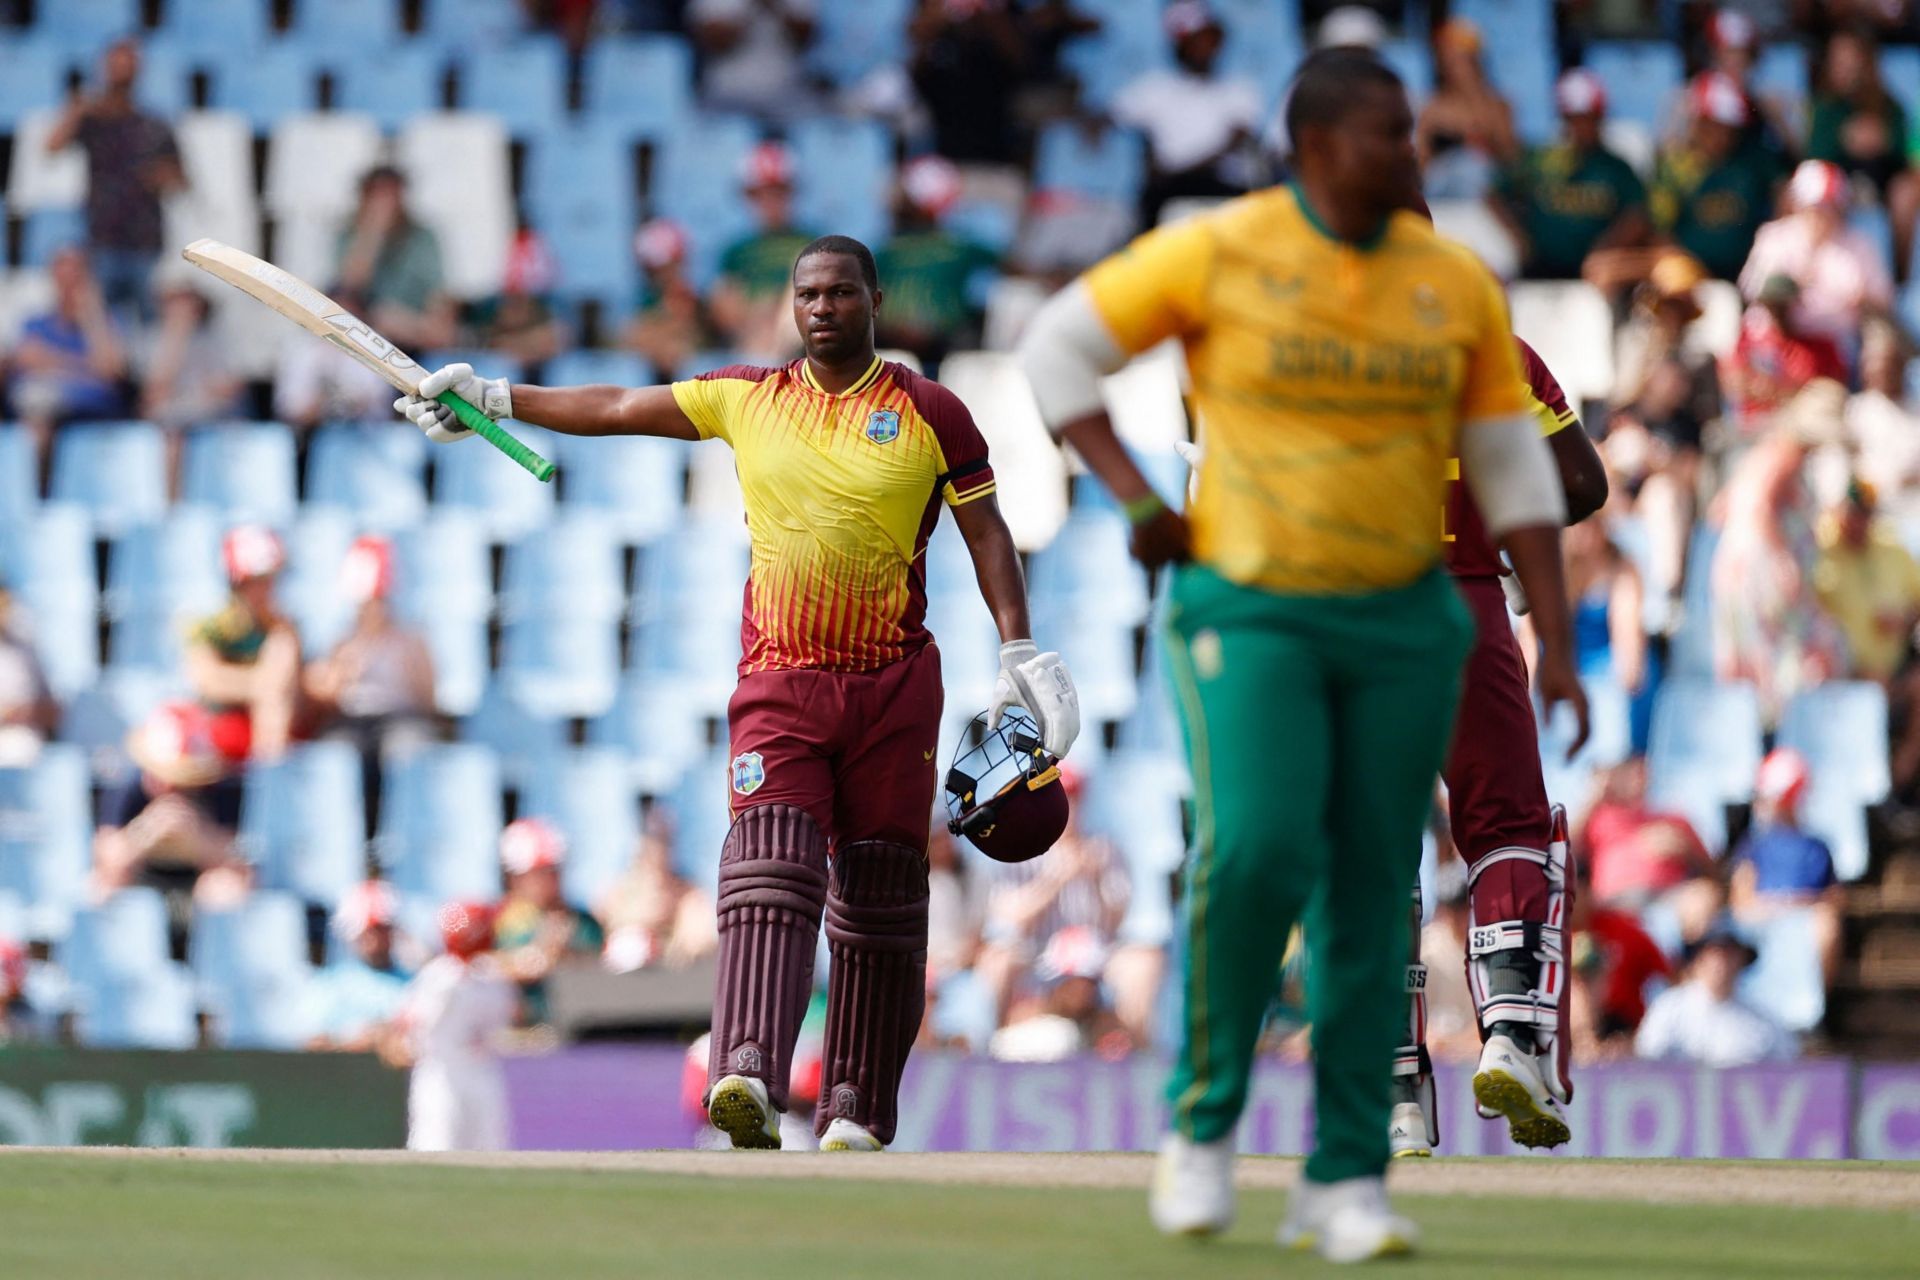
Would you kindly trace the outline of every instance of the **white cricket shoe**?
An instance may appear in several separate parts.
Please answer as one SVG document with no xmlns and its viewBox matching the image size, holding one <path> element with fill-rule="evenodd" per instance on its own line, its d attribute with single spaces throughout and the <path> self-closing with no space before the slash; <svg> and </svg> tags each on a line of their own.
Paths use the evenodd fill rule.
<svg viewBox="0 0 1920 1280">
<path fill-rule="evenodd" d="M 1392 1109 L 1389 1128 L 1390 1154 L 1393 1158 L 1423 1158 L 1432 1156 L 1432 1147 L 1428 1139 L 1428 1128 L 1424 1111 L 1418 1102 L 1407 1101 L 1395 1104 Z"/>
<path fill-rule="evenodd" d="M 1350 1263 L 1410 1253 L 1418 1243 L 1418 1229 L 1411 1221 L 1393 1213 L 1386 1196 L 1384 1178 L 1351 1178 L 1334 1183 L 1315 1183 L 1301 1177 L 1290 1196 L 1288 1213 L 1276 1237 L 1283 1247 L 1298 1250 L 1316 1250 L 1329 1262 Z"/>
<path fill-rule="evenodd" d="M 1477 1106 L 1483 1115 L 1506 1117 L 1513 1142 L 1529 1148 L 1549 1148 L 1569 1142 L 1571 1133 L 1560 1104 L 1551 1094 L 1540 1072 L 1539 1060 L 1534 1054 L 1522 1050 L 1505 1036 L 1495 1035 L 1486 1040 L 1472 1084 Z"/>
<path fill-rule="evenodd" d="M 1232 1136 L 1206 1143 L 1195 1143 L 1174 1132 L 1164 1137 L 1156 1164 L 1150 1196 L 1150 1218 L 1158 1230 L 1167 1235 L 1208 1236 L 1223 1232 L 1231 1226 L 1235 1215 L 1235 1192 L 1233 1182 L 1235 1148 Z"/>
<path fill-rule="evenodd" d="M 836 1117 L 830 1123 L 819 1144 L 819 1151 L 877 1152 L 884 1150 L 883 1144 L 866 1128 L 849 1119 Z"/>
<path fill-rule="evenodd" d="M 735 1149 L 781 1149 L 780 1115 L 771 1105 L 765 1083 L 757 1078 L 730 1074 L 717 1081 L 709 1092 L 707 1103 L 708 1118 L 713 1127 L 728 1135 Z"/>
</svg>

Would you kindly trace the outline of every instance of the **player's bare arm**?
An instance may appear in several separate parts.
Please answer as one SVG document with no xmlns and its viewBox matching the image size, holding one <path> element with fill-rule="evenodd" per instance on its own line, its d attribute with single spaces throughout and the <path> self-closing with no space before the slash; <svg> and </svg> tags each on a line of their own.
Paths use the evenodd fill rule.
<svg viewBox="0 0 1920 1280">
<path fill-rule="evenodd" d="M 1032 634 L 1024 582 L 1015 544 L 994 498 L 990 495 L 953 508 L 954 520 L 968 546 L 980 588 L 1003 643 L 1032 638 Z"/>
<path fill-rule="evenodd" d="M 1604 505 L 1608 496 L 1608 482 L 1604 466 L 1591 439 L 1578 421 L 1555 433 L 1548 440 L 1566 499 L 1566 524 L 1570 526 L 1579 523 L 1597 513 Z"/>
<path fill-rule="evenodd" d="M 689 440 L 699 439 L 697 430 L 678 405 L 669 386 L 660 385 L 629 389 L 605 384 L 557 388 L 518 384 L 511 387 L 513 418 L 566 434 L 585 436 L 643 435 Z"/>
</svg>

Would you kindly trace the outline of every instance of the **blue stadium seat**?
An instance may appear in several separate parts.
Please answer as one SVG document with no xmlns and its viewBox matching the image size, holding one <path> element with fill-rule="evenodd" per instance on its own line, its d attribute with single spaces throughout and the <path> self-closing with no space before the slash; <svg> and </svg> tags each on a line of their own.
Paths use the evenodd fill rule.
<svg viewBox="0 0 1920 1280">
<path fill-rule="evenodd" d="M 639 210 L 631 135 L 617 129 L 582 125 L 540 133 L 529 142 L 525 183 L 527 212 L 555 256 L 559 277 L 556 291 L 571 299 L 594 298 L 623 312 L 631 307 L 638 288 L 639 273 L 632 242 Z"/>
<path fill-rule="evenodd" d="M 607 384 L 632 388 L 653 384 L 657 379 L 657 373 L 643 357 L 627 351 L 577 348 L 556 356 L 545 365 L 544 376 L 550 385 Z M 603 443 L 582 437 L 566 437 L 557 442 L 564 455 L 571 445 Z M 600 454 L 583 452 L 575 455 L 582 464 L 599 461 Z"/>
<path fill-rule="evenodd" d="M 185 968 L 168 959 L 166 907 L 156 889 L 125 888 L 102 904 L 75 912 L 67 937 L 55 948 L 55 957 L 72 983 L 77 1037 L 82 1044 L 97 1047 L 175 1049 L 191 1048 L 198 1040 L 193 983 Z"/>
<path fill-rule="evenodd" d="M 1567 805 L 1571 821 L 1579 822 L 1593 793 L 1593 781 L 1598 771 L 1618 764 L 1631 753 L 1630 699 L 1617 682 L 1607 677 L 1586 677 L 1582 681 L 1590 706 L 1590 735 L 1587 743 L 1573 759 L 1566 757 L 1573 729 L 1573 719 L 1563 710 L 1539 730 L 1539 753 L 1543 780 L 1550 800 Z"/>
<path fill-rule="evenodd" d="M 1140 756 L 1129 752 L 1116 752 L 1089 782 L 1088 829 L 1108 836 L 1124 852 L 1138 890 L 1149 876 L 1163 879 L 1180 867 L 1187 844 L 1181 815 L 1185 776 L 1167 768 L 1164 761 L 1155 755 Z"/>
<path fill-rule="evenodd" d="M 102 46 L 116 38 L 137 33 L 141 26 L 141 0 L 56 0 L 35 5 L 35 32 L 75 47 Z"/>
<path fill-rule="evenodd" d="M 12 133 L 26 114 L 60 103 L 65 91 L 64 64 L 49 41 L 9 37 L 0 30 L 0 132 Z"/>
<path fill-rule="evenodd" d="M 1763 97 L 1772 97 L 1803 108 L 1809 98 L 1809 51 L 1793 40 L 1768 45 L 1762 52 L 1752 77 L 1753 88 Z"/>
<path fill-rule="evenodd" d="M 588 742 L 594 745 L 617 749 L 628 762 L 635 784 L 643 792 L 656 795 L 673 791 L 689 768 L 706 750 L 705 728 L 701 715 L 684 692 L 670 680 L 655 680 L 631 673 L 623 679 L 612 709 L 588 723 Z"/>
<path fill-rule="evenodd" d="M 112 625 L 108 651 L 114 664 L 160 670 L 178 670 L 184 630 L 195 620 L 220 609 L 228 590 L 220 555 L 221 524 L 211 512 L 186 507 L 163 523 L 132 529 L 113 543 L 108 556 L 108 585 L 104 603 Z"/>
<path fill-rule="evenodd" d="M 745 157 L 758 140 L 759 130 L 752 122 L 734 117 L 695 115 L 661 141 L 654 160 L 650 186 L 656 214 L 673 219 L 687 230 L 691 242 L 688 267 L 695 284 L 706 286 L 716 272 L 720 256 L 729 244 L 753 230 L 753 221 L 741 193 L 741 172 Z"/>
<path fill-rule="evenodd" d="M 1135 668 L 1132 625 L 1035 601 L 1034 630 L 1051 649 L 1057 649 L 1073 674 L 1084 726 L 1108 720 L 1124 720 L 1134 712 L 1138 702 L 1138 678 Z"/>
<path fill-rule="evenodd" d="M 1034 179 L 1038 188 L 1051 191 L 1067 191 L 1091 198 L 1108 200 L 1130 205 L 1137 200 L 1144 179 L 1146 163 L 1144 142 L 1131 130 L 1109 127 L 1090 138 L 1084 128 L 1072 123 L 1058 122 L 1048 125 L 1040 134 Z"/>
<path fill-rule="evenodd" d="M 45 208 L 32 211 L 26 216 L 22 233 L 21 266 L 32 268 L 46 268 L 60 250 L 85 244 L 85 215 L 78 209 Z"/>
<path fill-rule="evenodd" d="M 267 133 L 284 117 L 314 110 L 318 100 L 318 73 L 324 65 L 312 47 L 295 38 L 277 39 L 237 60 L 224 61 L 211 76 L 210 105 L 245 115 L 258 133 Z"/>
<path fill-rule="evenodd" d="M 1150 604 L 1145 573 L 1128 553 L 1130 530 L 1124 517 L 1116 512 L 1076 512 L 1063 524 L 1051 543 L 1033 555 L 1029 577 L 1029 592 L 1036 602 L 1045 601 L 1049 607 L 1064 609 L 1076 617 L 1093 618 L 1131 626 L 1146 620 Z"/>
<path fill-rule="evenodd" d="M 1684 814 L 1712 853 L 1723 853 L 1726 845 L 1725 805 L 1750 798 L 1760 758 L 1761 734 L 1758 701 L 1752 685 L 1675 676 L 1663 684 L 1655 702 L 1648 754 L 1649 799 L 1656 807 Z"/>
<path fill-rule="evenodd" d="M 689 519 L 648 546 L 639 556 L 632 595 L 633 621 L 637 624 L 656 618 L 666 620 L 699 617 L 737 618 L 749 569 L 749 547 L 745 529 L 730 521 Z"/>
<path fill-rule="evenodd" d="M 8 584 L 29 617 L 34 644 L 55 696 L 64 699 L 91 683 L 98 671 L 98 645 L 94 623 L 98 598 L 93 567 L 93 532 L 86 511 L 69 504 L 48 504 L 16 521 L 0 522 L 0 581 Z"/>
<path fill-rule="evenodd" d="M 422 36 L 447 48 L 467 48 L 474 44 L 499 43 L 512 39 L 526 29 L 526 15 L 523 0 L 425 0 L 423 5 Z"/>
<path fill-rule="evenodd" d="M 830 228 L 875 246 L 884 241 L 890 232 L 894 139 L 887 127 L 873 121 L 840 121 L 823 118 L 800 122 L 789 137 L 797 167 L 796 216 L 802 225 Z"/>
<path fill-rule="evenodd" d="M 604 37 L 591 43 L 583 58 L 583 103 L 585 115 L 600 121 L 616 122 L 629 136 L 656 142 L 670 135 L 693 110 L 693 58 L 688 42 L 677 36 L 657 35 L 636 37 Z"/>
<path fill-rule="evenodd" d="M 553 129 L 564 118 L 567 105 L 567 55 L 557 35 L 528 34 L 508 45 L 479 48 L 458 60 L 459 102 L 462 109 L 492 113 L 501 119 L 510 133 L 525 136 Z"/>
<path fill-rule="evenodd" d="M 1887 210 L 1879 204 L 1856 203 L 1847 216 L 1850 228 L 1864 237 L 1875 247 L 1884 266 L 1892 273 L 1895 262 L 1893 231 Z"/>
<path fill-rule="evenodd" d="M 368 50 L 388 50 L 401 44 L 400 6 L 392 0 L 298 0 L 287 36 L 307 47 L 365 57 Z"/>
<path fill-rule="evenodd" d="M 723 745 L 689 769 L 668 803 L 674 835 L 673 859 L 675 870 L 689 882 L 711 894 L 716 889 L 720 856 L 732 820 L 729 805 L 729 754 Z"/>
<path fill-rule="evenodd" d="M 344 58 L 334 65 L 336 109 L 367 114 L 384 130 L 397 131 L 412 117 L 445 109 L 444 82 L 448 64 L 448 50 L 423 39 L 385 50 L 376 58 Z"/>
<path fill-rule="evenodd" d="M 567 749 L 567 724 L 558 716 L 535 713 L 514 697 L 502 680 L 490 682 L 477 708 L 461 721 L 458 740 L 489 748 L 499 760 L 504 778 L 512 785 L 519 786 L 548 760 Z"/>
<path fill-rule="evenodd" d="M 352 629 L 356 603 L 340 589 L 340 571 L 354 536 L 354 523 L 344 512 L 323 508 L 307 509 L 286 533 L 288 567 L 279 586 L 279 601 L 298 628 L 304 652 L 311 658 L 328 652 Z"/>
<path fill-rule="evenodd" d="M 410 526 L 425 517 L 427 506 L 425 476 L 428 442 L 406 423 L 344 423 L 322 426 L 313 433 L 307 457 L 306 504 L 343 510 L 369 528 L 386 531 Z"/>
<path fill-rule="evenodd" d="M 29 929 L 35 938 L 65 937 L 74 908 L 81 902 L 91 861 L 92 814 L 87 764 L 81 749 L 68 743 L 45 746 L 31 767 L 0 770 L 0 887 L 14 892 L 29 908 Z"/>
<path fill-rule="evenodd" d="M 620 674 L 619 625 L 617 617 L 596 618 L 535 615 L 510 621 L 504 627 L 501 669 L 497 677 L 514 697 L 537 713 L 569 717 L 593 717 L 605 712 L 613 705 Z"/>
<path fill-rule="evenodd" d="M 591 907 L 599 901 L 633 859 L 639 836 L 638 794 L 622 751 L 600 747 L 584 747 L 548 759 L 544 768 L 536 770 L 521 798 L 520 813 L 553 820 L 567 838 L 568 852 L 562 873 L 567 896 L 577 904 Z"/>
<path fill-rule="evenodd" d="M 1162 650 L 1161 631 L 1150 624 L 1142 664 L 1137 706 L 1133 714 L 1117 728 L 1116 755 L 1124 754 L 1137 758 L 1150 758 L 1160 762 L 1161 767 L 1181 776 L 1183 792 L 1191 786 L 1184 776 L 1187 768 L 1180 725 Z"/>
<path fill-rule="evenodd" d="M 305 909 L 295 897 L 271 891 L 255 892 L 237 909 L 195 912 L 189 962 L 197 977 L 202 1004 L 212 1018 L 214 1041 L 230 1049 L 293 1050 L 303 1048 L 317 1029 L 309 996 L 312 973 L 307 957 Z"/>
<path fill-rule="evenodd" d="M 1696 522 L 1689 544 L 1683 598 L 1682 624 L 1673 639 L 1669 653 L 1669 670 L 1672 675 L 1706 676 L 1712 673 L 1713 627 L 1713 604 L 1711 592 L 1712 563 L 1718 544 L 1719 532 L 1706 521 Z"/>
<path fill-rule="evenodd" d="M 170 119 L 183 113 L 192 107 L 191 77 L 197 62 L 195 58 L 171 43 L 148 41 L 142 48 L 140 77 L 137 83 L 137 102 L 146 111 Z"/>
<path fill-rule="evenodd" d="M 1606 84 L 1610 117 L 1630 120 L 1658 133 L 1667 123 L 1677 94 L 1683 86 L 1686 72 L 1680 48 L 1672 44 L 1658 41 L 1604 41 L 1594 43 L 1586 52 L 1585 65 Z"/>
<path fill-rule="evenodd" d="M 579 619 L 617 618 L 625 604 L 621 547 L 609 525 L 590 513 L 558 520 L 510 545 L 506 551 L 500 605 L 503 618 L 515 619 L 548 616 Z"/>
<path fill-rule="evenodd" d="M 1793 747 L 1807 757 L 1813 778 L 1804 804 L 1803 819 L 1808 829 L 1829 843 L 1838 877 L 1852 881 L 1867 873 L 1869 859 L 1865 807 L 1885 800 L 1891 788 L 1888 754 L 1888 707 L 1885 692 L 1874 682 L 1833 682 L 1797 694 L 1785 709 L 1777 737 L 1779 746 Z"/>
<path fill-rule="evenodd" d="M 485 619 L 451 618 L 431 618 L 419 624 L 432 658 L 435 677 L 435 706 L 442 714 L 457 716 L 471 714 L 482 701 L 489 681 L 490 649 L 488 630 Z"/>
<path fill-rule="evenodd" d="M 1902 44 L 1888 44 L 1879 49 L 1879 58 L 1881 79 L 1888 91 L 1900 99 L 1910 121 L 1920 113 L 1920 47 Z"/>
<path fill-rule="evenodd" d="M 161 517 L 168 505 L 163 439 L 158 427 L 143 422 L 79 423 L 63 428 L 55 437 L 51 491 L 53 500 L 77 503 L 88 510 L 99 533 L 111 537 L 137 524 L 153 522 Z"/>
<path fill-rule="evenodd" d="M 418 625 L 438 619 L 454 619 L 484 622 L 492 607 L 492 572 L 486 532 L 477 517 L 464 511 L 439 512 L 419 525 L 395 532 L 396 606 L 404 617 Z"/>
<path fill-rule="evenodd" d="M 447 449 L 435 455 L 435 502 L 440 511 L 468 510 L 477 516 L 488 537 L 505 542 L 547 523 L 554 505 L 553 485 L 535 482 L 522 468 L 492 447 Z M 556 451 L 551 433 L 517 422 L 510 426 L 511 433 L 532 449 L 551 460 Z M 512 376 L 504 373 L 483 376 Z"/>
<path fill-rule="evenodd" d="M 1740 978 L 1739 996 L 1795 1034 L 1813 1031 L 1825 1015 L 1825 984 L 1812 911 L 1802 907 L 1771 918 L 1758 928 L 1751 939 L 1759 958 Z"/>
<path fill-rule="evenodd" d="M 162 24 L 155 32 L 155 39 L 195 53 L 231 54 L 237 57 L 266 44 L 270 27 L 270 3 L 262 0 L 168 0 L 162 7 Z"/>
<path fill-rule="evenodd" d="M 606 521 L 623 542 L 651 544 L 677 526 L 685 516 L 687 452 L 685 442 L 645 437 L 609 437 L 597 439 L 564 436 L 560 441 L 564 472 L 562 512 L 590 512 Z"/>
<path fill-rule="evenodd" d="M 29 909 L 19 895 L 9 890 L 0 890 L 0 938 L 21 945 L 30 938 Z"/>
<path fill-rule="evenodd" d="M 1303 55 L 1301 24 L 1293 6 L 1266 0 L 1232 0 L 1213 6 L 1226 29 L 1226 38 L 1220 60 L 1221 73 L 1249 79 L 1260 86 L 1267 110 L 1276 109 Z"/>
<path fill-rule="evenodd" d="M 267 887 L 331 908 L 347 890 L 364 878 L 366 840 L 361 760 L 352 745 L 338 741 L 303 744 L 278 763 L 252 765 L 245 778 L 240 836 Z"/>
<path fill-rule="evenodd" d="M 817 13 L 816 36 L 809 51 L 810 64 L 835 85 L 849 86 L 880 68 L 908 61 L 907 27 L 915 6 L 911 0 L 845 0 L 821 7 Z"/>
<path fill-rule="evenodd" d="M 496 845 L 502 822 L 501 782 L 497 761 L 487 749 L 470 744 L 433 745 L 399 762 L 387 772 L 379 843 L 381 856 L 398 891 L 435 906 L 456 898 L 491 900 L 499 896 L 500 878 Z"/>
<path fill-rule="evenodd" d="M 291 520 L 297 505 L 296 453 L 293 432 L 284 424 L 276 422 L 233 422 L 194 429 L 186 440 L 182 485 L 182 502 L 208 506 L 233 523 L 260 523 L 282 527 Z"/>
<path fill-rule="evenodd" d="M 654 616 L 636 624 L 632 632 L 630 670 L 649 681 L 669 681 L 677 683 L 698 715 L 723 717 L 735 683 L 740 651 L 740 627 L 738 615 L 711 614 L 704 616 L 679 617 L 672 615 Z"/>
<path fill-rule="evenodd" d="M 1404 38 L 1386 42 L 1379 50 L 1382 59 L 1400 75 L 1416 107 L 1432 94 L 1434 79 L 1433 57 L 1430 47 L 1422 40 Z"/>
<path fill-rule="evenodd" d="M 1079 7 L 1099 19 L 1102 27 L 1094 34 L 1072 37 L 1062 46 L 1062 65 L 1080 80 L 1084 103 L 1104 110 L 1121 88 L 1143 73 L 1167 65 L 1170 55 L 1161 20 L 1159 0 L 1101 0 Z"/>
</svg>

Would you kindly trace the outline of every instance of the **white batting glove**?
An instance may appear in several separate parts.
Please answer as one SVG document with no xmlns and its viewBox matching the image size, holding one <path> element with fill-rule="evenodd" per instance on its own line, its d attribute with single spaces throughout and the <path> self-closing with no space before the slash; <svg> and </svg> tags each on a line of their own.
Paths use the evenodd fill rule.
<svg viewBox="0 0 1920 1280">
<path fill-rule="evenodd" d="M 1057 652 L 1039 653 L 1032 639 L 1019 639 L 1001 645 L 1001 667 L 989 713 L 989 729 L 997 729 L 1008 707 L 1017 706 L 1029 713 L 1038 729 L 1045 752 L 1059 759 L 1065 756 L 1080 733 L 1079 703 L 1072 678 Z"/>
<path fill-rule="evenodd" d="M 470 438 L 474 433 L 460 423 L 452 408 L 437 401 L 436 397 L 450 390 L 496 421 L 512 416 L 510 385 L 506 379 L 484 379 L 477 376 L 469 363 L 457 362 L 435 371 L 422 381 L 416 394 L 400 397 L 393 402 L 395 410 L 413 422 L 434 443 L 452 443 Z"/>
</svg>

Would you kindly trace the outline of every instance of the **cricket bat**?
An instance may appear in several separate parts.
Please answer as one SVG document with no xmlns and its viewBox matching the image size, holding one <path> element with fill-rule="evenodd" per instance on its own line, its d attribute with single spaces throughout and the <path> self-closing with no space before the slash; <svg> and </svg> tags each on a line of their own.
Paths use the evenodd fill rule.
<svg viewBox="0 0 1920 1280">
<path fill-rule="evenodd" d="M 333 345 L 375 372 L 404 394 L 416 394 L 428 371 L 365 323 L 330 298 L 282 268 L 215 240 L 202 238 L 185 247 L 181 253 L 188 262 L 235 287 Z M 551 481 L 556 466 L 509 433 L 477 408 L 449 390 L 436 398 L 451 407 L 460 421 L 542 482 Z"/>
</svg>

